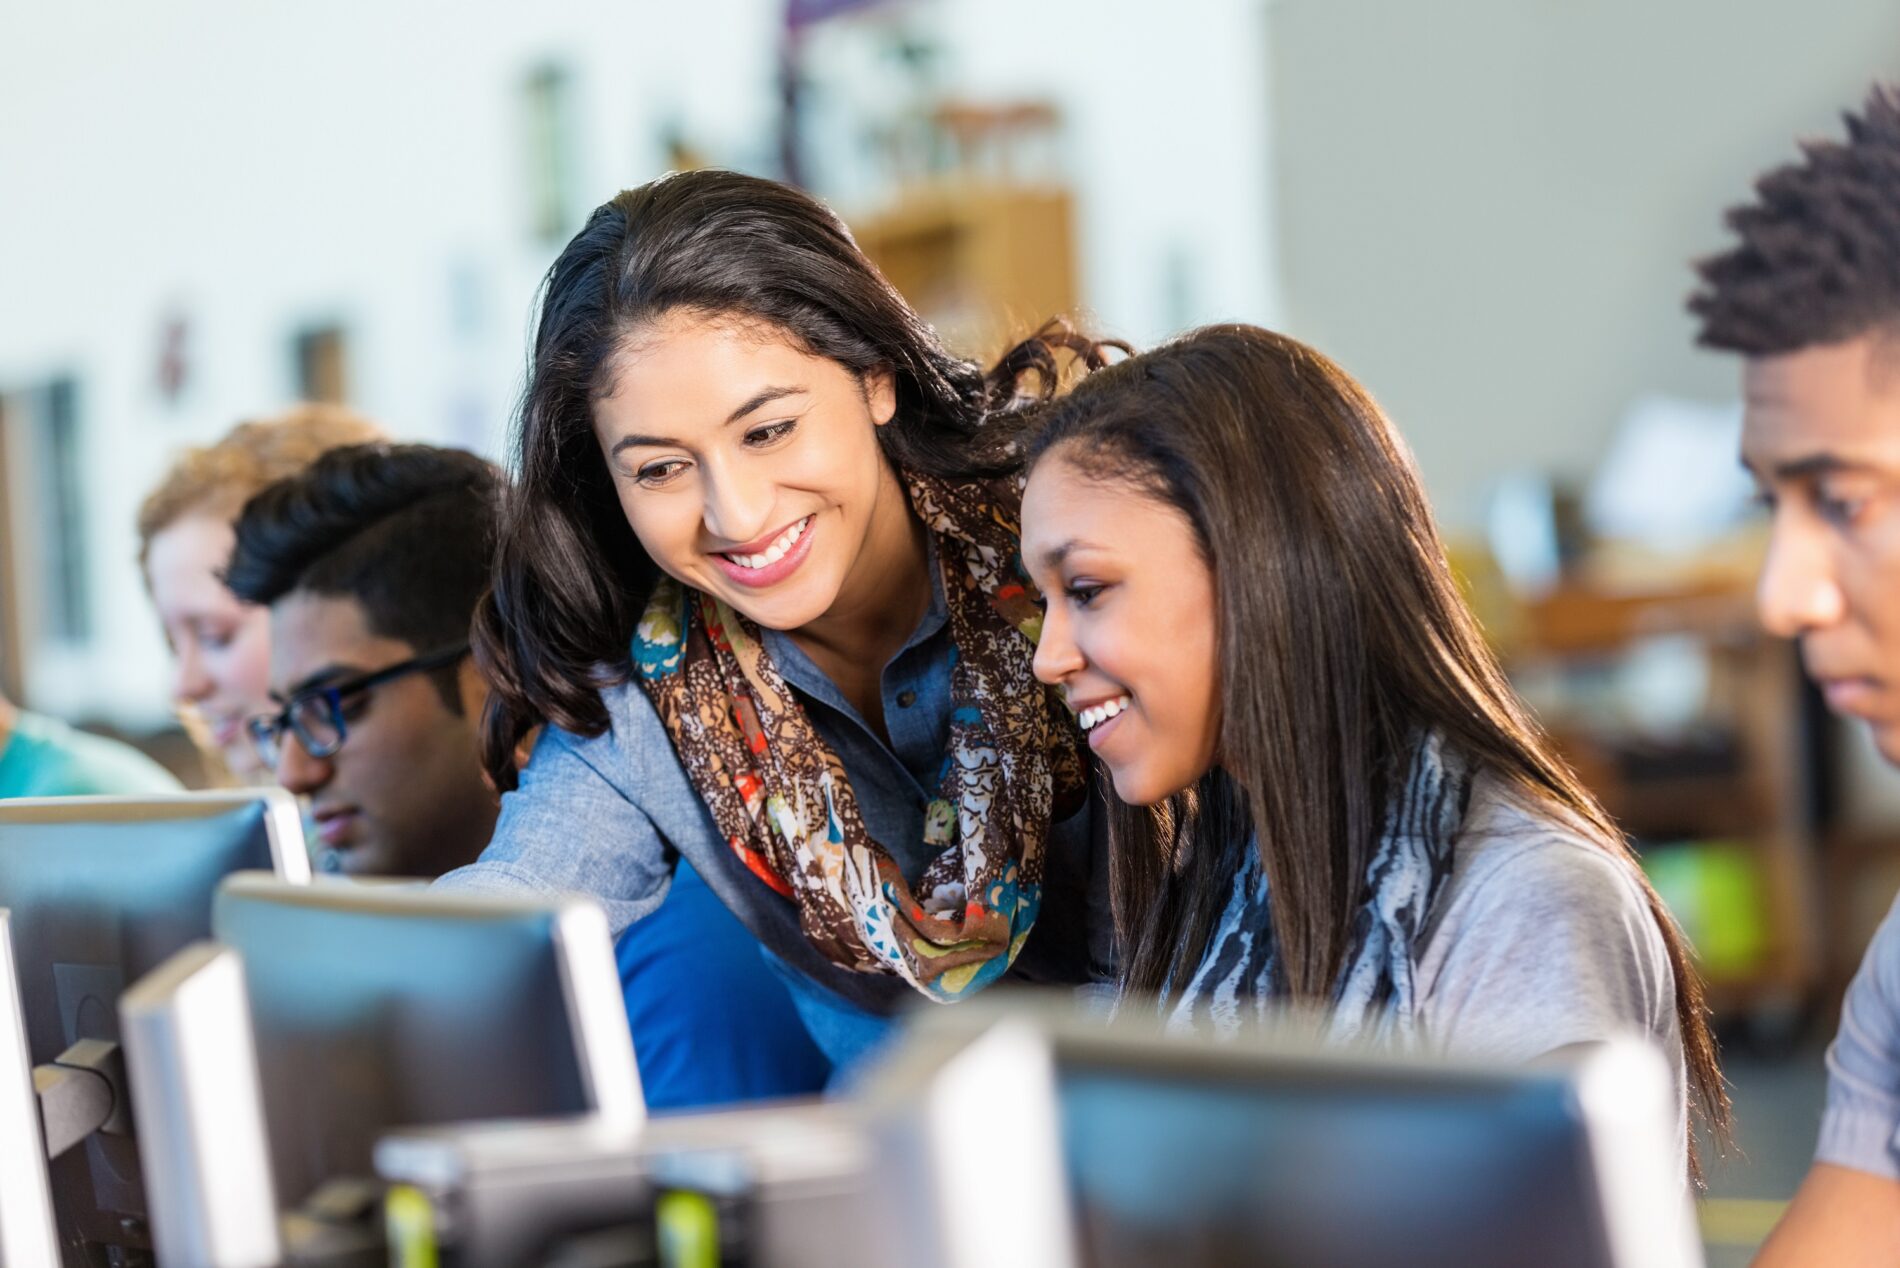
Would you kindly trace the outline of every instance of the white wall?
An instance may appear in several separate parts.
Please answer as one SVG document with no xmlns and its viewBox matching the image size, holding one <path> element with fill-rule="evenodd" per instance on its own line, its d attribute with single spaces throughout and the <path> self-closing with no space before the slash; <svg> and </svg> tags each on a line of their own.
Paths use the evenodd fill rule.
<svg viewBox="0 0 1900 1268">
<path fill-rule="evenodd" d="M 292 399 L 291 333 L 312 321 L 341 319 L 351 334 L 352 403 L 405 436 L 499 450 L 521 375 L 533 290 L 556 248 L 529 234 L 521 92 L 529 68 L 549 59 L 571 68 L 576 88 L 579 212 L 662 171 L 661 129 L 677 125 L 712 162 L 769 172 L 775 160 L 780 0 L 573 0 L 531 5 L 502 0 L 166 0 L 165 4 L 41 5 L 0 2 L 0 392 L 71 371 L 81 379 L 94 638 L 84 647 L 37 646 L 30 655 L 29 702 L 55 712 L 143 727 L 165 718 L 165 658 L 132 562 L 134 508 L 174 452 Z M 1100 328 L 1146 341 L 1191 321 L 1275 318 L 1263 0 L 1109 0 L 1088 8 L 994 0 L 934 0 L 911 15 L 939 31 L 957 93 L 1054 98 L 1067 118 L 1063 164 L 1079 192 L 1083 297 Z M 191 318 L 193 384 L 173 406 L 155 388 L 162 321 L 175 310 Z"/>
<path fill-rule="evenodd" d="M 1084 301 L 1101 331 L 1146 345 L 1185 327 L 1229 319 L 1271 324 L 1281 319 L 1269 82 L 1269 5 L 1263 0 L 1101 0 L 1086 5 L 1008 0 L 959 0 L 943 7 L 945 35 L 960 86 L 975 95 L 1049 97 L 1063 111 L 1071 176 L 1078 194 Z"/>
<path fill-rule="evenodd" d="M 28 684 L 32 703 L 57 712 L 147 725 L 165 714 L 163 650 L 132 564 L 134 508 L 172 453 L 294 396 L 289 337 L 299 325 L 335 316 L 350 327 L 353 403 L 404 435 L 498 451 L 521 372 L 533 289 L 555 250 L 529 233 L 520 88 L 531 66 L 547 58 L 571 67 L 577 95 L 578 211 L 662 170 L 655 122 L 685 116 L 712 152 L 737 154 L 770 129 L 776 6 L 769 0 L 521 5 L 502 0 L 426 3 L 329 0 L 320 5 L 222 0 L 169 0 L 165 5 L 15 5 L 0 40 L 0 391 L 71 370 L 81 378 L 96 639 L 83 649 L 37 648 Z M 161 320 L 174 309 L 191 316 L 195 382 L 174 407 L 155 390 Z"/>
<path fill-rule="evenodd" d="M 1693 285 L 1687 261 L 1725 245 L 1719 218 L 1766 165 L 1792 158 L 1795 135 L 1838 131 L 1837 110 L 1858 102 L 1873 76 L 1900 74 L 1900 8 L 1889 0 L 1595 0 L 1585 4 L 1544 0 L 1276 0 L 1271 19 L 1280 245 L 1288 328 L 1332 354 L 1376 393 L 1412 442 L 1442 517 L 1469 525 L 1498 474 L 1526 467 L 1587 475 L 1623 408 L 1650 390 L 1723 401 L 1737 394 L 1733 359 L 1696 351 L 1682 301 Z"/>
</svg>

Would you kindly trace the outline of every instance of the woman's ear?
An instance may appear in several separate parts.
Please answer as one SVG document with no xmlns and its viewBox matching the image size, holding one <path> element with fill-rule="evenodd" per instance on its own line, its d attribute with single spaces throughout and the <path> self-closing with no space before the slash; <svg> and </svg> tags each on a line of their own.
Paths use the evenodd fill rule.
<svg viewBox="0 0 1900 1268">
<path fill-rule="evenodd" d="M 866 401 L 874 424 L 880 427 L 887 424 L 894 418 L 896 406 L 894 374 L 889 366 L 881 366 L 863 374 L 862 385 Z"/>
</svg>

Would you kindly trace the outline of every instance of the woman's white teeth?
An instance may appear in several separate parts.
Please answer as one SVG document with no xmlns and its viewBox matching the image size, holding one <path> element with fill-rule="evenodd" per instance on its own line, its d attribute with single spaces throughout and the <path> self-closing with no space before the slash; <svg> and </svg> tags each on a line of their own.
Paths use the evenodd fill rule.
<svg viewBox="0 0 1900 1268">
<path fill-rule="evenodd" d="M 1079 711 L 1078 719 L 1084 731 L 1092 730 L 1096 726 L 1116 716 L 1131 704 L 1129 696 L 1123 696 L 1089 708 Z"/>
<path fill-rule="evenodd" d="M 726 557 L 741 566 L 750 569 L 762 568 L 781 560 L 802 535 L 810 519 L 809 515 L 790 527 L 771 543 L 765 551 L 754 554 L 742 554 L 726 552 Z"/>
</svg>

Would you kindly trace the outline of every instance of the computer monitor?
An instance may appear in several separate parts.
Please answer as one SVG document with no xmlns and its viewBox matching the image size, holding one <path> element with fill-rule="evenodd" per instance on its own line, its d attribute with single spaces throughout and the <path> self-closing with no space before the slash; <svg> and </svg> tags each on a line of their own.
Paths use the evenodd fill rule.
<svg viewBox="0 0 1900 1268">
<path fill-rule="evenodd" d="M 185 948 L 129 988 L 120 999 L 121 1026 L 147 1188 L 153 1241 L 160 1263 L 212 1268 L 276 1268 L 283 1256 L 242 961 L 234 950 L 206 940 Z"/>
<path fill-rule="evenodd" d="M 118 1043 L 118 1001 L 123 990 L 181 948 L 210 934 L 212 897 L 220 878 L 236 870 L 268 868 L 287 881 L 308 881 L 309 865 L 296 802 L 280 789 L 251 792 L 183 794 L 155 797 L 75 797 L 0 801 L 0 908 L 9 908 L 14 966 L 41 1113 L 62 1255 L 67 1263 L 88 1265 L 111 1248 L 125 1261 L 150 1250 L 146 1205 Z"/>
<path fill-rule="evenodd" d="M 0 1151 L 0 1268 L 40 1268 L 58 1261 L 58 1244 L 22 1008 L 14 972 L 9 913 L 0 909 L 0 1141 L 8 1142 Z"/>
<path fill-rule="evenodd" d="M 1529 1068 L 1329 1050 L 1289 1036 L 1225 1042 L 1166 1034 L 1146 1019 L 1108 1023 L 1064 1009 L 1043 1009 L 1032 1020 L 1047 1040 L 1077 1262 L 1085 1268 L 1211 1264 L 1508 1267 L 1534 1262 L 1542 1268 L 1693 1268 L 1701 1264 L 1669 1072 L 1660 1055 L 1636 1040 L 1580 1047 Z M 996 1023 L 996 1007 L 961 1005 L 923 1020 L 939 1051 L 954 1051 L 954 1038 Z M 1041 1088 L 1046 1077 L 1029 1068 L 1028 1083 Z"/>
<path fill-rule="evenodd" d="M 870 1248 L 863 1262 L 904 1262 L 919 1268 L 1075 1268 L 1078 1263 L 1069 1213 L 1052 1041 L 1036 1010 L 998 1009 L 986 1002 L 914 1013 L 902 1037 L 865 1078 L 858 1094 L 872 1156 L 866 1171 L 861 1236 Z"/>
<path fill-rule="evenodd" d="M 645 1110 L 606 919 L 598 906 L 584 899 L 463 896 L 430 890 L 327 884 L 303 887 L 249 875 L 227 879 L 216 900 L 215 936 L 242 957 L 278 1202 L 298 1209 L 328 1180 L 374 1177 L 374 1143 L 391 1128 L 475 1120 L 590 1115 L 632 1131 L 644 1121 Z"/>
</svg>

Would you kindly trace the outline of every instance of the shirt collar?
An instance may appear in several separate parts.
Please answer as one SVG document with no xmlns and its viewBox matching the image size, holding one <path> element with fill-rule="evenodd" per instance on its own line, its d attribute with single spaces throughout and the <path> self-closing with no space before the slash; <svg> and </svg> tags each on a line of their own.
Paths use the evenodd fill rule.
<svg viewBox="0 0 1900 1268">
<path fill-rule="evenodd" d="M 782 675 L 791 685 L 837 708 L 845 709 L 849 707 L 832 682 L 804 653 L 786 631 L 763 629 L 761 633 L 764 646 Z M 936 534 L 926 533 L 926 568 L 931 587 L 928 607 L 896 656 L 901 657 L 938 636 L 948 624 L 948 609 L 943 587 Z"/>
</svg>

